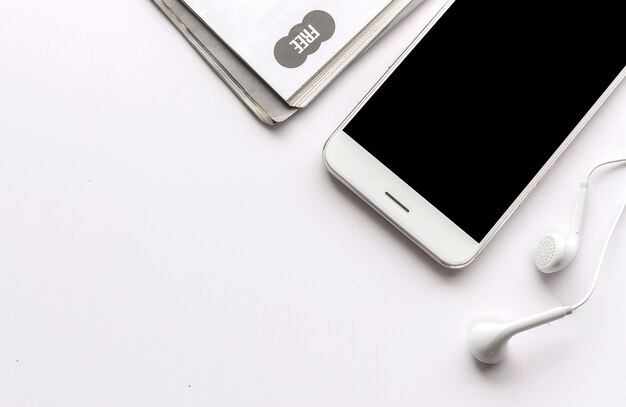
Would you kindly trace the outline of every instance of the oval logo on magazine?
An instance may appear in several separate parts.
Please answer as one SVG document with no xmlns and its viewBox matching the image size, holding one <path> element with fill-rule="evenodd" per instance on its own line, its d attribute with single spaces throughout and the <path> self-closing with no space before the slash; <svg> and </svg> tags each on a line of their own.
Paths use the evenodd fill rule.
<svg viewBox="0 0 626 407">
<path fill-rule="evenodd" d="M 335 21 L 329 13 L 321 10 L 310 11 L 303 19 L 302 22 L 297 24 L 291 28 L 288 35 L 280 39 L 276 44 L 274 48 L 274 55 L 278 63 L 284 67 L 289 68 L 296 68 L 304 64 L 308 56 L 314 53 L 319 49 L 323 42 L 331 38 L 335 31 Z"/>
</svg>

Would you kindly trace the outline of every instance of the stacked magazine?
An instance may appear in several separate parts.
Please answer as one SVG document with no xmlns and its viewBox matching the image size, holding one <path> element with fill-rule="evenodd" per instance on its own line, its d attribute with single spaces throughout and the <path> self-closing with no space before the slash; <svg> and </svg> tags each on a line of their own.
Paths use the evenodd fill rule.
<svg viewBox="0 0 626 407">
<path fill-rule="evenodd" d="M 265 0 L 261 1 L 231 0 L 227 1 L 205 0 L 153 0 L 170 20 L 225 82 L 260 120 L 272 124 L 286 120 L 299 109 L 307 106 L 341 71 L 381 35 L 417 6 L 423 0 L 317 0 L 313 1 Z"/>
</svg>

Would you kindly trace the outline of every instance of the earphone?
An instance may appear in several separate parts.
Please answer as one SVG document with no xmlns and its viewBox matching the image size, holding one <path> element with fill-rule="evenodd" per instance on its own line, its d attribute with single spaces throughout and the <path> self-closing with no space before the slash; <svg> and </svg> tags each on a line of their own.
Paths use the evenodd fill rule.
<svg viewBox="0 0 626 407">
<path fill-rule="evenodd" d="M 505 358 L 508 341 L 516 334 L 548 323 L 565 317 L 586 303 L 591 296 L 596 286 L 607 249 L 626 207 L 626 198 L 620 208 L 602 248 L 592 283 L 586 295 L 576 304 L 556 307 L 536 314 L 511 321 L 505 322 L 486 321 L 480 323 L 473 327 L 469 335 L 468 345 L 473 356 L 483 363 L 494 364 L 501 361 Z M 593 173 L 599 168 L 610 164 L 625 163 L 626 159 L 619 159 L 601 163 L 592 168 L 589 172 L 586 179 L 581 182 L 577 194 L 576 201 L 568 238 L 556 233 L 550 233 L 540 240 L 536 249 L 535 262 L 538 269 L 545 273 L 551 273 L 561 270 L 567 266 L 575 256 L 580 244 L 586 197 L 590 179 Z"/>
<path fill-rule="evenodd" d="M 583 221 L 586 197 L 588 189 L 588 181 L 582 181 L 576 195 L 576 202 L 570 228 L 570 232 L 567 238 L 560 234 L 554 232 L 548 234 L 539 241 L 535 254 L 535 263 L 538 269 L 544 273 L 551 273 L 559 271 L 565 268 L 573 259 L 579 248 L 581 229 Z"/>
<path fill-rule="evenodd" d="M 580 244 L 580 238 L 584 215 L 586 197 L 591 176 L 599 168 L 607 165 L 626 162 L 626 159 L 619 159 L 601 163 L 592 168 L 587 175 L 586 179 L 581 182 L 576 195 L 576 202 L 572 218 L 569 235 L 566 239 L 562 234 L 554 233 L 550 233 L 540 240 L 537 246 L 535 257 L 535 263 L 538 269 L 544 273 L 551 273 L 559 271 L 565 268 L 573 259 L 577 251 Z"/>
</svg>

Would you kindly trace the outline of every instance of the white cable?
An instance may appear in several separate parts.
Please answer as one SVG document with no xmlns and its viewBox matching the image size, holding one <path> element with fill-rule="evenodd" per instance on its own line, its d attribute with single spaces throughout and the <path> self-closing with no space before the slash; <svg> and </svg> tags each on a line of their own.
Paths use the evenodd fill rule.
<svg viewBox="0 0 626 407">
<path fill-rule="evenodd" d="M 617 226 L 623 214 L 626 207 L 626 198 L 620 208 L 617 216 L 614 221 L 609 233 L 604 243 L 600 256 L 596 269 L 594 278 L 592 283 L 586 295 L 579 302 L 572 306 L 572 310 L 576 310 L 587 302 L 591 296 L 595 289 L 598 281 L 599 275 L 603 265 L 606 252 L 609 244 L 613 236 Z M 626 161 L 626 160 L 616 160 L 611 162 L 607 162 L 599 165 L 592 170 L 589 174 L 588 179 L 591 174 L 597 168 L 603 165 L 615 162 Z"/>
<path fill-rule="evenodd" d="M 617 159 L 615 160 L 607 161 L 599 164 L 597 165 L 589 171 L 585 182 L 589 182 L 591 176 L 597 169 L 606 165 L 618 163 L 626 163 L 626 159 Z"/>
</svg>

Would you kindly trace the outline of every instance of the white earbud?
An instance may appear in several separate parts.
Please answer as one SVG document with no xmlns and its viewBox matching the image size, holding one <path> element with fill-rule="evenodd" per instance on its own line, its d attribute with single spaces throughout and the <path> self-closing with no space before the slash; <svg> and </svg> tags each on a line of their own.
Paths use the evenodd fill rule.
<svg viewBox="0 0 626 407">
<path fill-rule="evenodd" d="M 497 322 L 493 321 L 478 323 L 470 332 L 468 343 L 471 352 L 475 358 L 484 363 L 493 364 L 500 362 L 505 358 L 507 345 L 510 339 L 516 334 L 564 317 L 569 315 L 587 302 L 595 289 L 609 244 L 620 220 L 626 209 L 626 198 L 622 204 L 606 238 L 602 248 L 596 268 L 594 278 L 585 296 L 575 304 L 557 307 L 534 315 L 507 322 Z M 609 164 L 626 163 L 626 159 L 619 159 L 598 164 L 589 172 L 585 181 L 581 182 L 577 195 L 577 199 L 572 221 L 570 235 L 568 240 L 553 232 L 540 241 L 535 258 L 537 266 L 541 271 L 550 273 L 562 269 L 573 259 L 579 246 L 586 194 L 590 177 L 599 168 Z"/>
<path fill-rule="evenodd" d="M 572 218 L 569 237 L 567 238 L 560 234 L 556 233 L 550 233 L 540 240 L 537 246 L 535 257 L 535 263 L 538 269 L 544 273 L 551 273 L 562 270 L 572 261 L 577 252 L 580 242 L 581 231 L 584 215 L 586 196 L 588 188 L 588 181 L 582 181 L 578 190 L 574 212 Z"/>
<path fill-rule="evenodd" d="M 469 336 L 469 348 L 474 357 L 483 363 L 492 364 L 498 363 L 504 359 L 506 355 L 506 346 L 511 338 L 516 334 L 527 330 L 562 318 L 572 313 L 572 306 L 561 306 L 530 316 L 507 322 L 497 322 L 489 321 L 480 323 L 473 327 Z"/>
</svg>

